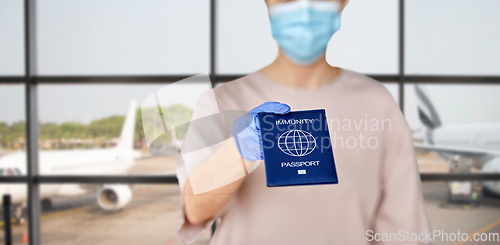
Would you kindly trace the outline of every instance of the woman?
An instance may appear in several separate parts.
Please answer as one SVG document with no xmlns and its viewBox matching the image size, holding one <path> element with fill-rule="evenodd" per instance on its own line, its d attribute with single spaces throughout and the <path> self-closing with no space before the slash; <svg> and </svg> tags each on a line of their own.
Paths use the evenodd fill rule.
<svg viewBox="0 0 500 245">
<path fill-rule="evenodd" d="M 411 240 L 410 235 L 430 232 L 428 220 L 424 207 L 415 155 L 409 128 L 398 106 L 384 86 L 370 78 L 350 70 L 330 66 L 325 59 L 326 46 L 331 37 L 340 27 L 340 15 L 348 0 L 303 1 L 267 0 L 273 37 L 277 40 L 280 51 L 273 63 L 252 74 L 220 86 L 214 89 L 220 111 L 242 110 L 251 111 L 247 116 L 254 117 L 256 112 L 263 111 L 281 114 L 294 110 L 305 110 L 324 108 L 328 116 L 331 140 L 333 146 L 339 181 L 338 185 L 319 185 L 284 187 L 266 187 L 266 178 L 258 133 L 258 127 L 251 123 L 245 137 L 249 144 L 238 151 L 233 140 L 228 140 L 208 156 L 200 158 L 201 164 L 188 175 L 181 157 L 177 172 L 183 196 L 181 206 L 183 212 L 178 231 L 179 238 L 186 243 L 191 243 L 204 233 L 217 217 L 222 220 L 209 244 L 364 244 L 379 240 L 391 240 L 390 244 L 421 244 L 426 242 Z M 211 177 L 207 184 L 219 181 L 219 188 L 198 192 L 193 190 L 193 178 L 198 180 Z M 244 174 L 233 169 L 240 163 L 241 155 L 244 160 Z M 194 111 L 200 115 L 204 103 L 199 103 L 200 107 Z M 196 130 L 191 127 L 187 133 L 193 135 Z M 282 103 L 264 103 L 277 100 Z M 202 134 L 196 140 L 204 141 Z"/>
</svg>

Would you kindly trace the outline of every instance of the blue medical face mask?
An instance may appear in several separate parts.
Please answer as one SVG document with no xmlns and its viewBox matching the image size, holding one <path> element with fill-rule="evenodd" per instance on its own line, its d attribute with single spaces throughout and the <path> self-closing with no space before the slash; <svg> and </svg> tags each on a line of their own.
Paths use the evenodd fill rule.
<svg viewBox="0 0 500 245">
<path fill-rule="evenodd" d="M 327 45 L 333 34 L 340 29 L 340 18 L 338 13 L 340 5 L 338 2 L 330 1 L 300 1 L 289 2 L 275 5 L 269 8 L 271 28 L 272 34 L 282 51 L 289 57 L 291 61 L 300 65 L 306 65 L 311 64 L 318 60 L 325 53 Z"/>
</svg>

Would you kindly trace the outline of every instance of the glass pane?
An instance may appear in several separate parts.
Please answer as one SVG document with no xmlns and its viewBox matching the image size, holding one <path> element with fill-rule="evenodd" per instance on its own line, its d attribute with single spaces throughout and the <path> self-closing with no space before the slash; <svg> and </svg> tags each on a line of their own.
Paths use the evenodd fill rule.
<svg viewBox="0 0 500 245">
<path fill-rule="evenodd" d="M 209 1 L 198 0 L 190 1 L 180 1 L 174 0 L 160 1 L 104 0 L 80 0 L 76 1 L 54 0 L 41 0 L 38 4 L 38 37 L 39 73 L 45 75 L 89 75 L 112 74 L 186 74 L 208 72 L 209 68 Z"/>
<path fill-rule="evenodd" d="M 406 84 L 405 89 L 405 115 L 412 131 L 417 155 L 418 166 L 421 173 L 482 173 L 499 172 L 500 166 L 498 159 L 492 152 L 497 151 L 500 141 L 500 114 L 496 108 L 499 102 L 500 85 L 482 85 Z M 500 204 L 500 181 L 494 182 L 466 181 L 451 181 L 447 182 L 426 182 L 422 183 L 425 204 L 433 231 L 448 234 L 438 235 L 432 244 L 493 244 L 498 243 Z M 475 233 L 484 234 L 482 238 L 490 234 L 497 234 L 497 238 L 488 238 L 483 241 L 471 241 Z M 467 238 L 465 243 L 457 241 L 456 232 L 467 234 L 461 235 L 461 239 Z"/>
<path fill-rule="evenodd" d="M 24 85 L 0 85 L 0 168 L 3 166 L 8 166 L 19 169 L 24 176 L 26 174 L 25 153 L 26 146 L 25 129 L 25 112 L 24 89 Z"/>
<path fill-rule="evenodd" d="M 121 175 L 128 174 L 172 174 L 175 170 L 178 154 L 178 147 L 177 142 L 182 142 L 187 127 L 177 127 L 176 141 L 170 140 L 156 144 L 158 150 L 163 152 L 162 157 L 154 157 L 147 144 L 143 128 L 143 119 L 141 115 L 141 103 L 152 94 L 165 88 L 169 88 L 170 84 L 150 84 L 142 85 L 39 85 L 40 147 L 40 162 L 42 174 L 94 175 L 99 174 Z M 178 113 L 182 114 L 182 120 L 189 120 L 199 95 L 212 87 L 206 83 L 194 83 L 182 84 L 175 87 L 178 92 L 176 96 L 171 95 L 162 107 L 162 111 L 167 121 L 171 118 L 175 119 Z M 128 117 L 133 117 L 130 129 L 134 139 L 122 152 L 122 147 L 129 128 L 124 126 Z"/>
<path fill-rule="evenodd" d="M 327 60 L 330 64 L 354 70 L 362 73 L 371 74 L 394 74 L 398 73 L 398 34 L 398 0 L 380 0 L 376 1 L 364 0 L 349 1 L 342 14 L 342 26 L 339 32 L 335 34 L 330 42 L 327 53 Z"/>
<path fill-rule="evenodd" d="M 24 16 L 23 12 L 24 8 L 23 1 L 13 0 L 2 0 L 0 3 L 0 75 L 9 76 L 24 75 Z"/>
<path fill-rule="evenodd" d="M 379 74 L 397 74 L 398 47 L 397 43 L 398 37 L 398 14 L 397 10 L 398 5 L 396 0 L 371 1 L 367 0 L 357 0 L 349 3 L 342 15 L 342 29 L 334 35 L 328 49 L 327 59 L 330 64 L 355 70 L 362 73 Z M 241 1 L 219 0 L 217 6 L 217 72 L 224 74 L 246 74 L 262 68 L 273 61 L 277 53 L 277 47 L 271 34 L 267 9 L 264 1 Z"/>
<path fill-rule="evenodd" d="M 219 74 L 245 74 L 255 71 L 272 62 L 277 54 L 278 49 L 271 35 L 267 8 L 264 1 L 247 1 L 217 0 L 217 42 L 216 51 L 217 63 L 216 67 Z"/>
<path fill-rule="evenodd" d="M 436 236 L 433 244 L 440 245 L 465 244 L 463 245 L 482 244 L 498 244 L 499 240 L 500 227 L 499 216 L 500 218 L 499 198 L 487 198 L 480 195 L 478 199 L 475 203 L 461 202 L 463 203 L 453 202 L 449 202 L 449 189 L 446 182 L 422 182 L 424 200 L 427 213 L 431 223 L 431 227 Z M 474 183 L 473 188 L 480 188 L 479 183 Z M 457 240 L 457 232 L 460 232 L 460 241 Z"/>
<path fill-rule="evenodd" d="M 136 184 L 131 186 L 127 185 L 103 185 L 65 184 L 45 184 L 40 187 L 45 199 L 49 204 L 41 217 L 41 234 L 43 244 L 59 245 L 76 244 L 174 244 L 181 244 L 176 235 L 176 230 L 180 217 L 179 200 L 180 202 L 179 186 L 174 184 L 154 185 Z M 211 235 L 207 231 L 195 244 L 208 244 Z M 110 209 L 109 205 L 114 204 L 116 199 L 124 201 L 119 205 L 113 207 L 121 209 Z"/>
<path fill-rule="evenodd" d="M 12 229 L 12 236 L 13 244 L 18 245 L 27 244 L 28 239 L 27 232 L 28 210 L 26 209 L 27 195 L 27 184 L 7 183 L 2 183 L 0 186 L 0 226 L 2 230 L 0 233 L 0 240 L 4 245 L 5 238 L 5 234 L 4 230 L 5 220 L 3 206 L 3 195 L 10 195 L 10 218 L 11 218 L 10 222 Z M 1 176 L 10 175 L 7 173 L 3 172 Z"/>
<path fill-rule="evenodd" d="M 497 154 L 500 144 L 500 114 L 496 108 L 500 101 L 498 95 L 500 91 L 500 85 L 468 85 L 406 84 L 405 89 L 405 114 L 410 127 L 413 132 L 413 136 L 420 172 L 425 173 L 500 173 L 500 162 Z M 477 182 L 449 182 L 450 198 L 457 199 L 476 199 L 481 192 L 487 196 L 491 193 L 500 196 L 500 182 Z"/>
<path fill-rule="evenodd" d="M 429 99 L 430 103 L 436 110 L 442 125 L 463 125 L 467 124 L 500 123 L 500 113 L 497 107 L 500 102 L 500 85 L 474 84 L 458 84 L 454 85 L 438 84 L 419 84 L 424 95 Z M 411 129 L 419 129 L 425 127 L 419 118 L 417 109 L 420 107 L 426 111 L 426 107 L 421 102 L 422 96 L 417 97 L 416 89 L 414 84 L 405 84 L 405 114 Z"/>
<path fill-rule="evenodd" d="M 500 16 L 498 11 L 500 7 L 500 1 L 494 0 L 475 1 L 453 0 L 436 1 L 428 0 L 412 0 L 406 1 L 405 12 L 406 33 L 405 40 L 406 73 L 411 74 L 467 75 L 500 75 L 500 30 L 497 23 L 500 23 Z"/>
<path fill-rule="evenodd" d="M 399 84 L 395 83 L 383 83 L 383 84 L 388 90 L 391 94 L 396 102 L 399 104 Z"/>
</svg>

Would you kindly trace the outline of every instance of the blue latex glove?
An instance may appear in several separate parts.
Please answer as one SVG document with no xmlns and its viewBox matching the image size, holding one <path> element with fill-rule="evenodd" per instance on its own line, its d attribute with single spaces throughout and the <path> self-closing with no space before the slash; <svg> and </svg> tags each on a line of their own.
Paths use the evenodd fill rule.
<svg viewBox="0 0 500 245">
<path fill-rule="evenodd" d="M 286 104 L 275 102 L 266 102 L 251 110 L 251 111 L 245 115 L 238 118 L 233 125 L 232 131 L 233 139 L 241 156 L 246 160 L 250 161 L 261 160 L 263 159 L 263 150 L 259 122 L 257 117 L 257 113 L 262 112 L 268 112 L 278 114 L 285 114 L 291 111 L 291 107 Z"/>
</svg>

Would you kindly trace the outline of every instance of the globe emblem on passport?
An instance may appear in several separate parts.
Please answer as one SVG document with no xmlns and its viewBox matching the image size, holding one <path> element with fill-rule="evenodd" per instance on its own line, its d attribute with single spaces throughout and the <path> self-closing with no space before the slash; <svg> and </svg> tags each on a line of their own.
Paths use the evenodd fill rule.
<svg viewBox="0 0 500 245">
<path fill-rule="evenodd" d="M 281 151 L 286 154 L 292 156 L 297 157 L 301 157 L 309 154 L 315 150 L 316 146 L 316 141 L 314 137 L 309 132 L 301 130 L 291 130 L 283 133 L 278 139 L 278 145 Z"/>
</svg>

